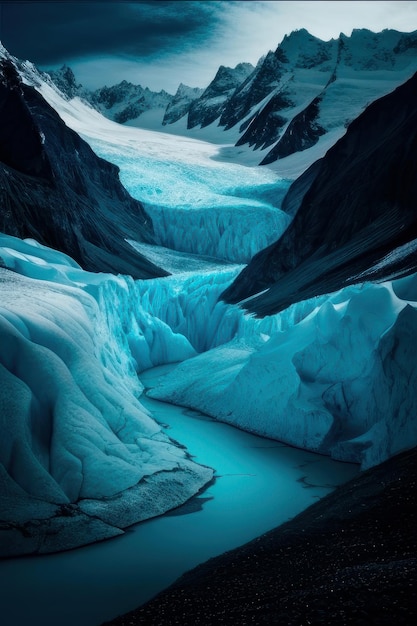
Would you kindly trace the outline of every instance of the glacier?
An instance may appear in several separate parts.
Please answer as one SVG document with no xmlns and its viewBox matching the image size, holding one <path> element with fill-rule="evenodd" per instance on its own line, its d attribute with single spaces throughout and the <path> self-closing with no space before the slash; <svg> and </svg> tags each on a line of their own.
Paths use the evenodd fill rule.
<svg viewBox="0 0 417 626">
<path fill-rule="evenodd" d="M 144 203 L 162 247 L 128 241 L 152 260 L 158 257 L 174 275 L 150 280 L 85 272 L 69 257 L 29 240 L 0 236 L 1 308 L 2 415 L 20 416 L 1 425 L 8 433 L 0 449 L 5 498 L 0 533 L 6 554 L 60 550 L 121 533 L 130 524 L 165 511 L 190 497 L 211 479 L 214 470 L 193 463 L 185 450 L 167 437 L 141 404 L 141 372 L 162 364 L 182 362 L 148 392 L 150 397 L 200 410 L 218 420 L 296 446 L 369 467 L 417 443 L 415 396 L 408 391 L 416 383 L 412 350 L 416 337 L 416 277 L 378 284 L 368 282 L 294 304 L 280 313 L 259 319 L 218 299 L 252 255 L 284 232 L 291 219 L 280 208 L 289 180 L 278 179 L 272 171 L 219 162 L 219 147 L 201 141 L 116 125 L 78 100 L 65 101 L 51 85 L 37 84 L 69 126 L 81 134 L 100 155 L 119 165 L 123 184 Z M 42 375 L 50 381 L 43 397 L 39 392 Z M 35 71 L 27 64 L 27 77 Z"/>
<path fill-rule="evenodd" d="M 43 270 L 50 282 L 53 270 L 57 281 L 60 273 L 87 299 L 98 307 L 100 323 L 95 322 L 95 333 L 105 347 L 100 356 L 100 365 L 116 379 L 122 370 L 126 392 L 140 394 L 135 375 L 158 365 L 182 362 L 147 393 L 150 397 L 195 409 L 245 430 L 309 450 L 329 455 L 335 459 L 359 463 L 365 468 L 375 465 L 392 455 L 417 443 L 416 406 L 409 388 L 416 376 L 412 349 L 417 331 L 416 276 L 379 284 L 365 283 L 295 304 L 277 315 L 259 318 L 246 314 L 240 307 L 217 300 L 222 289 L 234 279 L 240 267 L 220 266 L 217 271 L 186 272 L 160 279 L 134 280 L 127 276 L 89 275 L 64 258 L 57 259 L 58 253 L 46 249 L 31 242 L 16 241 L 13 252 L 13 238 L 2 236 L 0 255 L 9 268 L 23 272 L 25 260 L 39 281 Z M 44 263 L 33 263 L 37 253 Z M 58 268 L 51 269 L 53 259 Z"/>
<path fill-rule="evenodd" d="M 162 160 L 155 150 L 149 149 L 144 140 L 155 144 L 158 133 L 136 129 L 131 129 L 137 136 L 137 145 L 126 147 L 122 154 L 119 147 L 90 136 L 89 140 L 96 153 L 120 167 L 122 183 L 133 197 L 140 200 L 152 221 L 156 243 L 161 246 L 182 252 L 210 257 L 235 263 L 247 263 L 253 255 L 279 238 L 291 221 L 290 217 L 279 208 L 289 185 L 289 179 L 279 179 L 270 172 L 259 172 L 234 164 L 225 165 L 217 161 L 201 158 L 201 147 L 206 148 L 207 144 L 200 142 L 184 141 L 183 152 L 175 156 L 175 161 Z M 165 143 L 172 143 L 172 137 Z"/>
<path fill-rule="evenodd" d="M 140 200 L 152 221 L 156 243 L 164 247 L 187 253 L 208 256 L 234 263 L 247 263 L 254 254 L 277 239 L 289 225 L 291 218 L 279 207 L 291 182 L 289 178 L 279 177 L 269 169 L 258 169 L 232 162 L 218 161 L 223 146 L 188 137 L 174 136 L 165 133 L 120 125 L 107 119 L 78 98 L 67 101 L 56 87 L 42 79 L 34 66 L 25 61 L 21 70 L 23 81 L 35 87 L 71 129 L 77 132 L 92 147 L 96 154 L 120 167 L 120 180 L 133 197 Z"/>
<path fill-rule="evenodd" d="M 261 343 L 236 336 L 233 340 L 188 360 L 177 367 L 147 393 L 150 397 L 193 408 L 243 429 L 313 451 L 331 455 L 335 459 L 360 463 L 363 469 L 376 465 L 393 455 L 417 444 L 416 397 L 409 391 L 415 383 L 415 360 L 412 347 L 415 343 L 417 330 L 417 303 L 415 299 L 415 275 L 406 279 L 379 284 L 366 283 L 343 289 L 339 292 L 294 305 L 292 318 L 287 322 L 288 310 L 273 317 L 278 319 L 278 329 Z"/>
<path fill-rule="evenodd" d="M 33 242 L 2 235 L 0 239 L 0 277 L 2 297 L 0 312 L 0 396 L 2 437 L 0 448 L 0 467 L 2 486 L 0 533 L 0 551 L 2 556 L 59 551 L 121 534 L 123 529 L 136 522 L 162 513 L 185 501 L 211 480 L 214 471 L 192 462 L 183 447 L 169 439 L 138 400 L 143 389 L 136 376 L 133 360 L 120 333 L 110 328 L 94 295 L 102 282 L 118 282 L 117 276 L 84 273 L 76 263 L 64 255 Z"/>
</svg>

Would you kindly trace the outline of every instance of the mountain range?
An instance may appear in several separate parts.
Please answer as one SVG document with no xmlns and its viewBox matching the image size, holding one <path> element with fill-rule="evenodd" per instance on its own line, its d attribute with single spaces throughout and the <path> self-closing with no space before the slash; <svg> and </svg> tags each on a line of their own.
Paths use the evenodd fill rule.
<svg viewBox="0 0 417 626">
<path fill-rule="evenodd" d="M 141 114 L 149 110 L 160 110 L 159 123 L 162 127 L 182 122 L 178 129 L 179 134 L 192 130 L 218 127 L 223 130 L 225 143 L 235 143 L 233 154 L 237 158 L 241 151 L 253 152 L 252 161 L 265 165 L 273 163 L 295 154 L 307 151 L 318 144 L 322 155 L 345 131 L 348 124 L 354 119 L 374 100 L 388 93 L 417 70 L 417 31 L 406 34 L 387 29 L 377 34 L 365 29 L 354 29 L 350 37 L 340 33 L 339 38 L 325 41 L 313 36 L 306 29 L 299 29 L 286 36 L 274 51 L 269 52 L 259 60 L 255 68 L 250 63 L 240 63 L 234 68 L 221 66 L 208 86 L 203 90 L 180 85 L 174 97 L 163 91 L 157 93 L 125 81 L 117 85 L 90 91 L 77 84 L 73 72 L 66 66 L 48 73 L 60 89 L 70 98 L 77 95 L 89 102 L 106 116 L 118 122 L 141 125 Z M 311 155 L 309 164 L 318 158 L 315 150 Z"/>
<path fill-rule="evenodd" d="M 257 314 L 268 315 L 284 309 L 297 299 L 307 299 L 359 281 L 391 279 L 416 271 L 417 227 L 415 205 L 417 191 L 417 73 L 412 78 L 391 93 L 373 103 L 349 125 L 347 132 L 328 152 L 322 159 L 317 161 L 291 185 L 281 208 L 295 217 L 283 236 L 275 243 L 257 254 L 223 295 L 227 302 L 245 301 L 244 307 Z"/>
</svg>

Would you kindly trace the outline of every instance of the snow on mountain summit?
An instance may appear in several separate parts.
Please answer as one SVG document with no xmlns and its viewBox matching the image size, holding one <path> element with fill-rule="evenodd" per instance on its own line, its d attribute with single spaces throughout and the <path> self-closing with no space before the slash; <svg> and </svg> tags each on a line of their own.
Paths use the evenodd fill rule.
<svg viewBox="0 0 417 626">
<path fill-rule="evenodd" d="M 268 165 L 284 176 L 299 175 L 302 170 L 292 157 L 303 152 L 302 168 L 305 169 L 326 152 L 345 132 L 347 125 L 361 113 L 368 104 L 391 91 L 410 77 L 417 69 L 417 31 L 405 33 L 390 29 L 377 33 L 364 29 L 354 29 L 349 37 L 342 32 L 338 38 L 324 41 L 312 35 L 305 29 L 298 29 L 285 36 L 274 51 L 270 51 L 260 59 L 255 68 L 248 63 L 240 63 L 234 68 L 220 66 L 213 80 L 204 90 L 180 85 L 174 97 L 163 91 L 156 93 L 125 81 L 117 85 L 89 92 L 76 85 L 67 68 L 52 76 L 58 86 L 66 84 L 65 93 L 85 98 L 104 115 L 118 122 L 146 128 L 146 111 L 160 111 L 159 115 L 152 117 L 151 128 L 158 130 L 207 139 L 211 134 L 219 144 L 219 134 L 223 133 L 223 144 L 231 146 L 225 153 L 225 158 L 252 164 Z"/>
</svg>

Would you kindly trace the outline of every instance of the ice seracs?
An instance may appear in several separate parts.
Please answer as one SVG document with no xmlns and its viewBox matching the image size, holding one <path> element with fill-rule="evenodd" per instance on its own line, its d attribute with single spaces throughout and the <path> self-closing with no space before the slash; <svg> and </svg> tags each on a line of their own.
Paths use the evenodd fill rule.
<svg viewBox="0 0 417 626">
<path fill-rule="evenodd" d="M 365 284 L 293 306 L 291 318 L 285 310 L 275 332 L 262 343 L 252 338 L 238 338 L 189 360 L 178 366 L 148 393 L 151 397 L 194 408 L 235 426 L 303 448 L 331 455 L 337 459 L 361 463 L 362 468 L 370 467 L 401 451 L 417 444 L 416 399 L 409 389 L 416 374 L 415 361 L 412 349 L 417 328 L 416 304 L 403 289 L 401 300 L 395 295 L 396 281 L 379 285 Z"/>
</svg>

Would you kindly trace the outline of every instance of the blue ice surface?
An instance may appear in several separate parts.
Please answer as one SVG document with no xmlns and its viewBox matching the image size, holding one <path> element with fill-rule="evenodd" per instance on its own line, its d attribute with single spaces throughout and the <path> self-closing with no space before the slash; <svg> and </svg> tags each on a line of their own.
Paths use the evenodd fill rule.
<svg viewBox="0 0 417 626">
<path fill-rule="evenodd" d="M 247 263 L 254 254 L 278 239 L 290 223 L 290 217 L 279 208 L 291 181 L 279 178 L 271 172 L 229 163 L 209 165 L 191 162 L 162 160 L 159 156 L 139 155 L 137 150 L 118 147 L 98 140 L 90 141 L 99 155 L 116 164 L 120 169 L 120 179 L 131 195 L 141 201 L 152 220 L 157 244 L 182 252 L 208 256 L 236 263 Z"/>
</svg>

